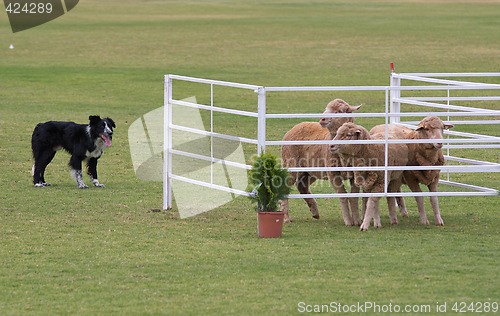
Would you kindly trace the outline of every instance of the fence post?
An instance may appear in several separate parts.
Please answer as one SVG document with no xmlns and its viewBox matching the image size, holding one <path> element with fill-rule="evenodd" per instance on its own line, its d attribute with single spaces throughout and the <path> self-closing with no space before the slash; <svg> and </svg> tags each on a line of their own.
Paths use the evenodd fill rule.
<svg viewBox="0 0 500 316">
<path fill-rule="evenodd" d="M 214 163 L 214 140 L 213 136 L 214 130 L 214 119 L 213 115 L 214 99 L 214 87 L 213 83 L 211 84 L 210 85 L 210 108 L 211 106 L 210 113 L 210 165 L 210 183 L 214 185 L 214 169 L 213 171 Z"/>
<path fill-rule="evenodd" d="M 164 77 L 164 141 L 163 164 L 163 209 L 172 209 L 172 181 L 171 177 L 172 169 L 172 132 L 170 128 L 172 121 L 172 80 L 169 74 Z"/>
<path fill-rule="evenodd" d="M 391 89 L 390 92 L 390 113 L 400 113 L 400 103 L 399 101 L 395 101 L 396 97 L 399 100 L 401 91 L 398 89 Z M 400 87 L 401 83 L 401 79 L 394 73 L 394 69 L 392 64 L 391 63 L 390 85 L 392 87 Z M 390 122 L 391 124 L 395 123 L 399 123 L 401 118 L 398 116 L 391 116 L 390 118 Z"/>
<path fill-rule="evenodd" d="M 259 155 L 263 152 L 265 152 L 266 146 L 266 92 L 265 87 L 259 87 L 257 91 L 258 95 L 258 143 L 257 154 Z"/>
<path fill-rule="evenodd" d="M 388 182 L 389 184 L 388 175 L 388 153 L 389 147 L 388 143 L 389 133 L 388 129 L 389 119 L 388 112 L 389 114 L 388 103 L 388 92 L 389 91 L 385 90 L 385 127 L 384 140 L 385 140 L 384 147 L 384 194 L 388 194 Z"/>
</svg>

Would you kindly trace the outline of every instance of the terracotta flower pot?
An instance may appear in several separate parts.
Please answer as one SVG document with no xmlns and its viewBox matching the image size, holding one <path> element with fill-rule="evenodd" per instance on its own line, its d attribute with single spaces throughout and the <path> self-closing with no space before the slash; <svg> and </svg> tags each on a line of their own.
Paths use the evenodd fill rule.
<svg viewBox="0 0 500 316">
<path fill-rule="evenodd" d="M 258 237 L 263 238 L 277 238 L 282 236 L 282 230 L 284 218 L 284 212 L 258 212 Z"/>
</svg>

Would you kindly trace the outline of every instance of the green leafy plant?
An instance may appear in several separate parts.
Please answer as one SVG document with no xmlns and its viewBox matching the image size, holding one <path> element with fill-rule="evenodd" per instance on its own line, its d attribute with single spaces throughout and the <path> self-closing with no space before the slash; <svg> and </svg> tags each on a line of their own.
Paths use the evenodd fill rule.
<svg viewBox="0 0 500 316">
<path fill-rule="evenodd" d="M 287 170 L 282 168 L 277 159 L 274 155 L 267 153 L 263 153 L 255 159 L 253 166 L 249 173 L 250 181 L 253 186 L 253 190 L 250 195 L 250 198 L 257 203 L 257 211 L 264 212 L 273 212 L 278 211 L 279 200 L 285 198 L 290 192 L 290 188 L 288 184 L 288 174 Z"/>
</svg>

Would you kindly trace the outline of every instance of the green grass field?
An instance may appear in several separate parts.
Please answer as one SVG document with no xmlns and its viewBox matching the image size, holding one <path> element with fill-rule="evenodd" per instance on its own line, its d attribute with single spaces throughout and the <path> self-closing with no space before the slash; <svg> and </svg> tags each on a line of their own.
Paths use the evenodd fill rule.
<svg viewBox="0 0 500 316">
<path fill-rule="evenodd" d="M 303 313 L 302 307 L 335 302 L 348 305 L 371 302 L 381 305 L 431 306 L 427 314 L 437 314 L 437 304 L 447 304 L 447 314 L 452 315 L 454 303 L 500 303 L 500 202 L 498 197 L 440 197 L 444 227 L 420 226 L 413 198 L 407 200 L 411 215 L 396 226 L 389 225 L 386 207 L 382 201 L 382 228 L 364 233 L 343 224 L 337 199 L 318 200 L 322 219 L 313 221 L 303 201 L 291 200 L 293 223 L 284 227 L 283 239 L 257 239 L 256 216 L 250 201 L 241 197 L 215 210 L 187 219 L 180 219 L 177 210 L 152 212 L 162 206 L 162 183 L 141 181 L 134 175 L 126 132 L 133 121 L 163 104 L 163 75 L 168 73 L 269 86 L 286 85 L 388 85 L 390 62 L 395 62 L 397 72 L 498 72 L 500 68 L 500 1 L 382 1 L 272 0 L 260 1 L 148 1 L 86 0 L 57 20 L 13 35 L 5 12 L 0 13 L 0 315 L 291 315 Z M 36 123 L 51 120 L 68 120 L 84 123 L 92 113 L 112 117 L 116 122 L 114 143 L 99 162 L 99 180 L 108 186 L 104 189 L 77 190 L 67 166 L 68 155 L 59 153 L 47 170 L 47 179 L 54 186 L 37 190 L 32 186 L 30 136 Z M 337 94 L 306 94 L 291 98 L 278 93 L 270 102 L 270 112 L 320 112 L 329 100 L 338 96 L 356 104 L 381 110 L 383 95 L 347 93 Z M 499 189 L 500 174 L 457 175 L 457 179 Z M 252 120 L 230 121 L 220 118 L 229 131 L 251 131 L 255 126 Z M 269 134 L 277 139 L 298 120 L 279 120 Z M 498 149 L 470 154 L 495 162 L 500 159 Z M 196 90 L 185 90 L 185 97 L 207 98 Z M 240 96 L 227 94 L 224 101 L 232 105 Z M 491 102 L 487 106 L 498 110 L 500 106 Z"/>
</svg>

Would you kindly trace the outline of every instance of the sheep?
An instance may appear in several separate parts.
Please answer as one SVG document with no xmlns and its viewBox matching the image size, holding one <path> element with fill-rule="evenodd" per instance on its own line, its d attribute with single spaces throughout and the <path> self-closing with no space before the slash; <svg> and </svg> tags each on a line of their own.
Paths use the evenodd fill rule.
<svg viewBox="0 0 500 316">
<path fill-rule="evenodd" d="M 338 155 L 330 153 L 328 145 L 283 145 L 281 153 L 282 160 L 282 164 L 285 168 L 300 167 L 330 167 L 341 166 Z M 314 140 L 331 140 L 336 134 L 338 128 L 345 122 L 352 122 L 354 118 L 346 117 L 339 118 L 321 118 L 319 122 L 303 122 L 296 125 L 284 135 L 283 141 Z M 301 194 L 310 194 L 309 186 L 318 179 L 328 179 L 337 193 L 346 193 L 343 180 L 349 178 L 348 173 L 332 172 L 303 172 L 301 173 L 289 172 L 289 186 L 296 185 L 298 190 Z M 344 223 L 348 226 L 359 225 L 358 204 L 358 198 L 340 198 L 340 201 Z M 326 105 L 324 113 L 351 113 L 359 109 L 362 105 L 356 106 L 352 106 L 343 100 L 339 99 L 334 99 Z M 304 198 L 312 214 L 313 218 L 319 219 L 319 213 L 316 201 L 312 198 Z M 285 212 L 285 222 L 290 222 L 291 219 L 288 213 L 288 200 L 282 200 L 280 210 Z M 351 192 L 355 193 L 359 192 L 359 188 L 355 187 L 351 177 Z"/>
<path fill-rule="evenodd" d="M 442 151 L 443 144 L 439 140 L 443 138 L 443 130 L 455 127 L 451 124 L 445 124 L 439 117 L 433 116 L 428 116 L 421 121 L 415 130 L 412 130 L 403 126 L 396 126 L 388 132 L 398 138 L 415 139 L 434 139 L 439 141 L 432 143 L 423 143 L 407 144 L 409 149 L 409 157 L 408 166 L 440 166 L 444 164 L 444 157 Z M 439 180 L 440 170 L 406 170 L 403 174 L 403 181 L 408 185 L 412 192 L 422 192 L 419 184 L 421 183 L 427 186 L 430 192 L 437 192 Z M 435 225 L 443 226 L 444 222 L 441 216 L 437 196 L 431 196 L 430 200 L 434 213 Z M 420 222 L 425 225 L 429 225 L 424 206 L 424 198 L 421 196 L 415 196 L 420 217 Z M 381 130 L 384 125 L 376 127 Z"/>
<path fill-rule="evenodd" d="M 382 125 L 377 125 L 373 127 L 370 131 L 370 135 L 378 135 L 377 137 L 385 136 L 386 128 L 387 127 L 388 138 L 393 139 L 402 139 L 406 138 L 406 135 L 411 131 L 410 129 L 400 128 L 403 127 L 399 125 L 387 124 L 380 124 Z M 404 217 L 409 217 L 405 202 L 403 197 L 396 197 L 397 205 L 399 207 L 401 215 Z M 364 197 L 362 211 L 363 217 L 366 210 L 366 202 Z M 404 176 L 403 178 L 403 184 L 404 182 Z"/>
<path fill-rule="evenodd" d="M 351 165 L 356 167 L 369 166 L 383 166 L 385 163 L 385 144 L 334 144 L 330 144 L 330 152 L 339 154 L 343 165 Z M 384 171 L 361 170 L 363 171 L 354 171 L 354 181 L 356 186 L 363 188 L 363 191 L 369 193 L 383 193 L 385 184 Z M 333 141 L 358 140 L 385 139 L 385 133 L 375 133 L 372 135 L 362 126 L 351 123 L 345 123 L 339 129 Z M 366 207 L 366 211 L 360 229 L 362 231 L 367 231 L 373 218 L 375 227 L 381 227 L 379 204 L 380 197 L 369 197 Z M 408 161 L 408 146 L 405 144 L 392 144 L 388 146 L 388 166 L 405 166 Z M 395 170 L 387 170 L 388 183 L 387 192 L 399 192 L 402 181 L 403 171 Z M 387 197 L 390 219 L 392 224 L 397 224 L 396 209 L 396 202 L 394 197 Z"/>
</svg>

